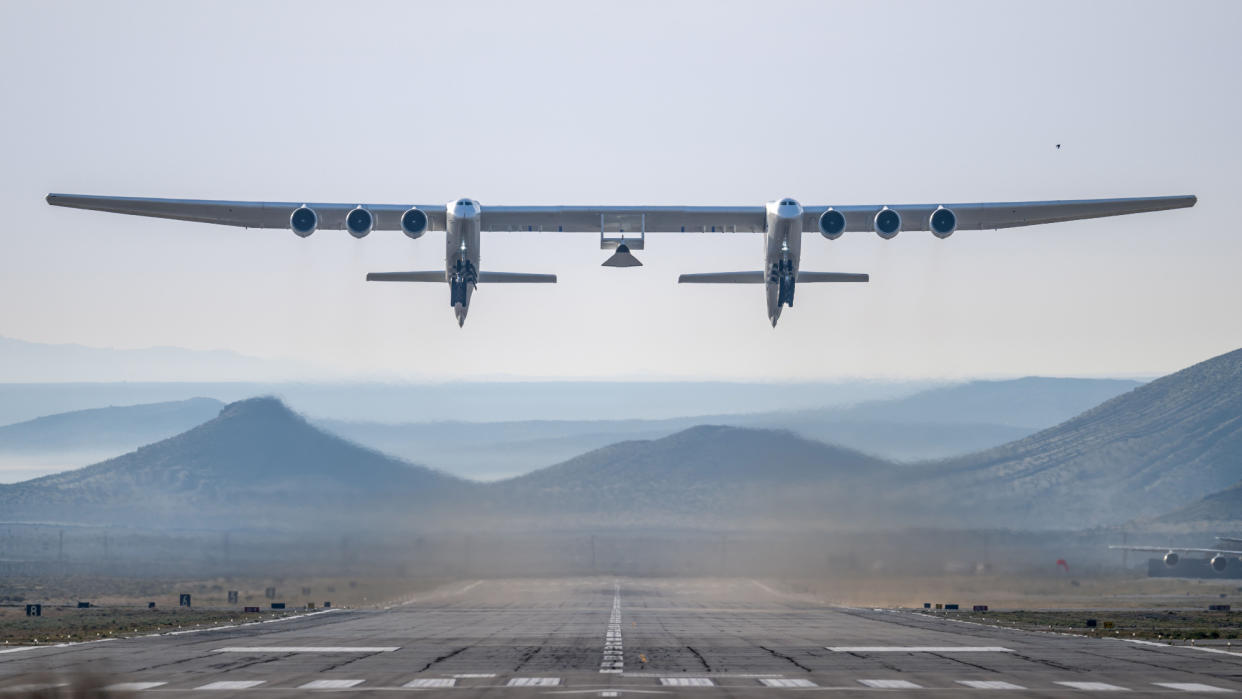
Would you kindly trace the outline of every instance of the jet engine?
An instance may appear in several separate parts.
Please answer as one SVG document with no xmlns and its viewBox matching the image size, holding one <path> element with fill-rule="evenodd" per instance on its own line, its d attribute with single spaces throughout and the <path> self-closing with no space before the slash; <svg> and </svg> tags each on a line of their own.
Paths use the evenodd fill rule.
<svg viewBox="0 0 1242 699">
<path fill-rule="evenodd" d="M 290 227 L 293 232 L 300 237 L 304 238 L 310 236 L 316 229 L 319 222 L 318 216 L 313 209 L 305 206 L 301 206 L 293 211 L 290 216 Z"/>
<path fill-rule="evenodd" d="M 886 206 L 874 216 L 873 226 L 876 233 L 883 239 L 888 240 L 893 238 L 901 231 L 901 217 L 898 212 Z"/>
<path fill-rule="evenodd" d="M 830 208 L 821 214 L 818 220 L 819 232 L 827 239 L 834 240 L 842 236 L 846 228 L 846 219 L 842 213 Z"/>
<path fill-rule="evenodd" d="M 374 224 L 374 217 L 372 213 L 360 205 L 347 214 L 345 221 L 346 228 L 353 237 L 360 239 L 366 236 L 372 231 Z"/>
<path fill-rule="evenodd" d="M 1164 565 L 1171 568 L 1177 566 L 1180 559 L 1179 554 L 1171 551 L 1164 555 L 1163 559 Z"/>
<path fill-rule="evenodd" d="M 1210 564 L 1213 570 L 1217 572 L 1224 572 L 1228 565 L 1228 560 L 1224 555 L 1217 554 L 1210 559 Z"/>
<path fill-rule="evenodd" d="M 945 239 L 955 232 L 957 225 L 957 218 L 954 212 L 947 208 L 940 206 L 930 215 L 928 220 L 929 228 L 933 235 L 940 239 Z"/>
<path fill-rule="evenodd" d="M 426 213 L 415 207 L 413 207 L 404 212 L 401 218 L 401 226 L 402 230 L 406 236 L 412 239 L 418 239 L 425 233 L 428 228 L 428 218 Z"/>
</svg>

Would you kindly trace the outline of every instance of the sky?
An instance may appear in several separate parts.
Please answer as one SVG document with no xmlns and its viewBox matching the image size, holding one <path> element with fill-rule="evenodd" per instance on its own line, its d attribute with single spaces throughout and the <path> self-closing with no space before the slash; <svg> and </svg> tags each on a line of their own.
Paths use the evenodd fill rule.
<svg viewBox="0 0 1242 699">
<path fill-rule="evenodd" d="M 388 376 L 413 380 L 588 379 L 803 381 L 867 377 L 932 379 L 1034 375 L 1155 376 L 1242 346 L 1242 245 L 1233 204 L 1242 181 L 1240 3 L 1232 2 L 274 2 L 7 2 L 0 3 L 0 23 L 11 28 L 0 48 L 0 206 L 0 336 L 45 343 L 222 350 L 315 368 L 307 377 Z M 480 287 L 464 329 L 457 328 L 445 286 L 364 284 L 365 272 L 441 268 L 443 232 L 412 241 L 393 231 L 355 240 L 342 231 L 321 231 L 303 241 L 288 231 L 239 229 L 51 208 L 42 198 L 50 192 L 230 199 L 437 203 L 466 195 L 488 204 L 758 204 L 789 195 L 809 205 L 990 201 L 1197 194 L 1195 209 L 1001 231 L 960 231 L 946 241 L 909 231 L 888 242 L 863 232 L 832 241 L 806 234 L 802 270 L 871 273 L 869 285 L 805 285 L 773 330 L 758 286 L 677 286 L 678 273 L 759 269 L 763 244 L 757 235 L 649 235 L 641 269 L 605 269 L 596 234 L 489 233 L 481 243 L 484 270 L 558 273 L 560 284 Z"/>
</svg>

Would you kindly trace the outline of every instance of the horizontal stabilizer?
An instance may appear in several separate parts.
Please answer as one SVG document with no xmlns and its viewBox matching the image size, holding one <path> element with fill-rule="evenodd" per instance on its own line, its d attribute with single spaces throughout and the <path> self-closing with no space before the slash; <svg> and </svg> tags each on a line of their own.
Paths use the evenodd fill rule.
<svg viewBox="0 0 1242 699">
<path fill-rule="evenodd" d="M 504 272 L 479 272 L 477 276 L 477 282 L 486 284 L 495 283 L 557 283 L 557 278 L 555 274 L 514 273 Z"/>
<path fill-rule="evenodd" d="M 369 281 L 412 282 L 446 282 L 447 278 L 446 271 L 439 271 L 386 272 L 382 273 L 368 273 L 365 280 Z"/>
<path fill-rule="evenodd" d="M 693 274 L 683 274 L 679 276 L 678 283 L 733 284 L 763 284 L 766 280 L 766 274 L 760 271 L 744 272 L 705 273 Z"/>
<path fill-rule="evenodd" d="M 869 282 L 869 275 L 864 273 L 837 273 L 815 272 L 799 272 L 796 279 L 798 283 L 807 283 L 848 282 Z"/>
</svg>

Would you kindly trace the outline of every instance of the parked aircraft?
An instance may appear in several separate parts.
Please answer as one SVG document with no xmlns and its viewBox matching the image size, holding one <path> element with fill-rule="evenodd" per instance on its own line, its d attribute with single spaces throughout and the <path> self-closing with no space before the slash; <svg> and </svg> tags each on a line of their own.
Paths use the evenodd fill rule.
<svg viewBox="0 0 1242 699">
<path fill-rule="evenodd" d="M 459 324 L 463 325 L 476 284 L 505 283 L 555 283 L 555 275 L 479 271 L 481 232 L 499 231 L 599 232 L 601 248 L 616 250 L 604 266 L 625 267 L 641 265 L 631 251 L 644 249 L 646 233 L 763 233 L 764 258 L 761 270 L 680 275 L 679 283 L 757 284 L 765 287 L 769 320 L 775 326 L 784 306 L 792 307 L 797 283 L 868 282 L 866 273 L 806 272 L 799 270 L 803 231 L 815 231 L 832 241 L 848 232 L 871 231 L 888 241 L 904 230 L 928 231 L 941 240 L 960 230 L 997 229 L 1189 207 L 1197 203 L 1194 195 L 1181 196 L 1026 202 L 901 205 L 805 206 L 790 197 L 758 206 L 500 206 L 484 208 L 474 199 L 460 198 L 441 206 L 411 205 L 228 201 L 118 197 L 53 193 L 45 199 L 55 206 L 254 228 L 289 228 L 302 238 L 320 229 L 343 229 L 359 240 L 375 230 L 400 230 L 413 240 L 429 231 L 446 231 L 445 270 L 368 273 L 368 281 L 448 283 L 450 300 Z"/>
</svg>

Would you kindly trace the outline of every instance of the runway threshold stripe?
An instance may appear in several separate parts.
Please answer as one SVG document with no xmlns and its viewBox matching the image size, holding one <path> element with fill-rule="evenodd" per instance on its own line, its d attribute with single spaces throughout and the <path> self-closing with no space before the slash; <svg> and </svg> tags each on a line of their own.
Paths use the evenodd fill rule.
<svg viewBox="0 0 1242 699">
<path fill-rule="evenodd" d="M 1004 690 L 1023 690 L 1027 688 L 1010 682 L 998 681 L 965 680 L 966 681 L 957 681 L 958 684 L 977 689 Z"/>
<path fill-rule="evenodd" d="M 410 681 L 401 686 L 409 688 L 450 688 L 455 686 L 456 679 L 452 678 L 422 678 Z"/>
<path fill-rule="evenodd" d="M 1129 689 L 1108 683 L 1098 682 L 1059 681 L 1054 683 L 1056 684 L 1082 691 L 1130 691 Z"/>
<path fill-rule="evenodd" d="M 315 680 L 302 685 L 297 688 L 301 689 L 347 689 L 361 684 L 365 681 L 361 679 L 324 679 L 322 680 Z"/>
<path fill-rule="evenodd" d="M 218 681 L 209 683 L 195 688 L 197 690 L 222 691 L 248 689 L 264 684 L 265 681 Z"/>
<path fill-rule="evenodd" d="M 1014 652 L 1010 649 L 997 646 L 841 646 L 839 647 L 826 647 L 829 651 L 855 653 L 877 653 L 890 652 L 913 653 L 917 652 L 938 653 L 992 652 Z"/>
<path fill-rule="evenodd" d="M 766 687 L 781 688 L 813 688 L 818 686 L 815 683 L 805 679 L 783 679 L 765 678 L 758 681 Z"/>
<path fill-rule="evenodd" d="M 104 690 L 108 692 L 119 692 L 140 691 L 165 685 L 168 682 L 127 682 L 114 684 L 104 687 Z"/>
<path fill-rule="evenodd" d="M 400 647 L 371 647 L 317 646 L 237 646 L 214 649 L 214 652 L 221 653 L 326 653 L 368 653 L 391 652 L 398 651 Z"/>
<path fill-rule="evenodd" d="M 1166 688 L 1189 692 L 1210 693 L 1231 693 L 1235 690 L 1198 683 L 1162 683 L 1158 682 L 1152 684 Z"/>
<path fill-rule="evenodd" d="M 921 686 L 912 682 L 904 680 L 880 679 L 861 679 L 857 681 L 868 687 L 880 689 L 921 689 Z"/>
<path fill-rule="evenodd" d="M 519 686 L 525 687 L 536 686 L 558 686 L 560 683 L 560 678 L 550 677 L 520 677 L 516 678 L 511 678 L 506 686 L 518 687 Z"/>
<path fill-rule="evenodd" d="M 661 685 L 666 686 L 699 687 L 708 687 L 715 686 L 711 679 L 702 677 L 660 677 Z"/>
</svg>

